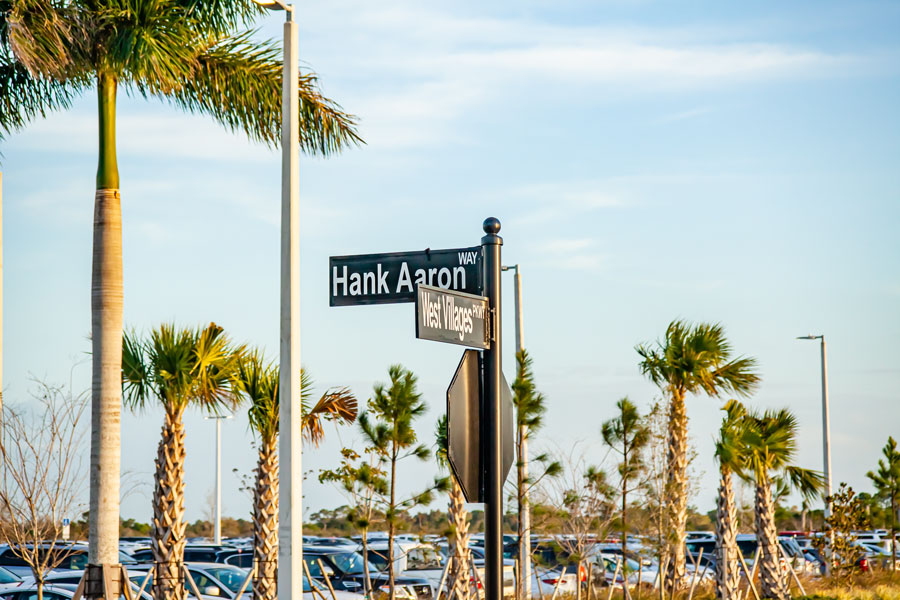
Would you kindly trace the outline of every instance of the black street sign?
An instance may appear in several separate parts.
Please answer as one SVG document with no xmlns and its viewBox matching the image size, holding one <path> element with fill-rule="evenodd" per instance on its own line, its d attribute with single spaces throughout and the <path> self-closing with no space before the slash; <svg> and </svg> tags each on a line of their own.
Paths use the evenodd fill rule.
<svg viewBox="0 0 900 600">
<path fill-rule="evenodd" d="M 340 306 L 411 302 L 415 302 L 417 285 L 425 285 L 480 295 L 483 289 L 482 252 L 480 245 L 472 248 L 448 249 L 329 257 L 329 306 Z"/>
<path fill-rule="evenodd" d="M 468 502 L 485 502 L 482 433 L 483 420 L 482 413 L 482 360 L 480 352 L 471 349 L 465 351 L 447 391 L 448 458 L 455 477 L 459 483 Z M 501 445 L 502 453 L 501 476 L 504 482 L 514 461 L 514 409 L 510 387 L 503 376 L 501 388 Z"/>
<path fill-rule="evenodd" d="M 475 350 L 465 350 L 447 392 L 448 459 L 457 481 L 461 487 L 466 500 L 470 502 L 483 502 L 482 483 L 480 414 L 481 380 L 481 362 L 480 353 Z"/>
<path fill-rule="evenodd" d="M 475 348 L 486 349 L 490 347 L 489 334 L 489 312 L 488 299 L 484 297 L 420 284 L 417 288 L 416 303 L 416 338 L 461 345 Z"/>
</svg>

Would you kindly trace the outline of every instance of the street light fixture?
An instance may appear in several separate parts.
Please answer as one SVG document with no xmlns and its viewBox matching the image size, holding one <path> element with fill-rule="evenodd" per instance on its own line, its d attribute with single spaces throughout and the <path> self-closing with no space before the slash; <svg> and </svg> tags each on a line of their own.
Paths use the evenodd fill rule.
<svg viewBox="0 0 900 600">
<path fill-rule="evenodd" d="M 233 418 L 233 415 L 211 415 L 204 417 L 208 420 L 211 419 L 216 421 L 216 440 L 215 475 L 215 505 L 214 528 L 214 545 L 221 545 L 221 521 L 222 515 L 221 506 L 222 502 L 221 497 L 221 421 L 227 419 Z"/>
<path fill-rule="evenodd" d="M 827 373 L 826 345 L 824 335 L 810 335 L 796 337 L 800 340 L 821 340 L 821 366 L 822 388 L 822 411 L 823 443 L 823 459 L 826 490 L 825 497 L 832 495 L 830 436 L 830 428 L 828 394 Z M 830 504 L 826 499 L 824 511 L 824 515 L 827 520 L 831 515 Z M 826 570 L 830 573 L 831 561 L 826 559 Z M 833 535 L 829 527 L 829 539 L 833 543 Z"/>
<path fill-rule="evenodd" d="M 279 393 L 279 478 L 280 484 L 278 524 L 278 564 L 277 597 L 281 600 L 302 600 L 302 458 L 300 416 L 300 383 L 301 379 L 300 358 L 299 185 L 299 68 L 298 27 L 293 18 L 293 6 L 280 0 L 253 0 L 269 10 L 285 10 L 282 106 L 282 173 L 280 335 Z"/>
</svg>

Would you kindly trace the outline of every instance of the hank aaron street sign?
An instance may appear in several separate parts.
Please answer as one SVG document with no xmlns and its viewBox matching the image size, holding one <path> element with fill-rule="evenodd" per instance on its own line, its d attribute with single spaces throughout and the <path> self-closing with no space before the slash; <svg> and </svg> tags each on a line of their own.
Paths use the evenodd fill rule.
<svg viewBox="0 0 900 600">
<path fill-rule="evenodd" d="M 358 255 L 329 257 L 329 306 L 364 305 L 409 302 L 415 302 L 417 285 L 426 285 L 480 295 L 483 288 L 482 255 L 481 246 L 466 248 Z"/>
<path fill-rule="evenodd" d="M 490 348 L 489 331 L 489 302 L 487 298 L 420 284 L 417 288 L 416 303 L 416 338 L 443 342 L 484 349 Z"/>
<path fill-rule="evenodd" d="M 481 431 L 483 423 L 482 414 L 483 394 L 481 353 L 470 349 L 465 351 L 447 391 L 448 458 L 455 477 L 459 483 L 468 502 L 484 502 L 483 437 Z M 514 460 L 514 434 L 512 393 L 504 376 L 501 385 L 501 441 L 502 455 L 501 476 L 505 481 Z"/>
</svg>

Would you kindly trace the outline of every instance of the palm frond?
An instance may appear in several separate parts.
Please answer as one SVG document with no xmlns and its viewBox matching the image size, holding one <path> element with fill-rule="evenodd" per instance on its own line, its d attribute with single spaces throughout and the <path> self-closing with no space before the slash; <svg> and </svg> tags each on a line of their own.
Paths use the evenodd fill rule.
<svg viewBox="0 0 900 600">
<path fill-rule="evenodd" d="M 789 483 L 791 488 L 800 492 L 804 498 L 810 500 L 820 495 L 825 488 L 825 476 L 820 472 L 795 466 L 788 466 L 784 468 L 785 480 Z"/>
<path fill-rule="evenodd" d="M 265 8 L 250 0 L 175 0 L 175 4 L 190 18 L 204 25 L 210 33 L 222 35 L 243 25 L 247 25 L 265 12 Z"/>
<path fill-rule="evenodd" d="M 279 392 L 278 369 L 264 358 L 260 350 L 254 350 L 244 355 L 238 367 L 237 385 L 239 392 L 243 394 L 249 402 L 248 417 L 251 428 L 258 434 L 263 442 L 271 442 L 277 437 L 279 429 Z"/>
<path fill-rule="evenodd" d="M 357 399 L 347 387 L 330 390 L 323 394 L 315 406 L 307 412 L 304 412 L 302 428 L 304 439 L 317 446 L 324 437 L 323 420 L 334 420 L 346 424 L 352 424 L 356 419 L 358 411 Z"/>
<path fill-rule="evenodd" d="M 173 89 L 190 76 L 195 67 L 195 45 L 203 23 L 191 18 L 176 2 L 155 0 L 132 0 L 104 5 L 96 10 L 94 26 L 96 35 L 103 41 L 103 52 L 96 59 L 98 69 L 113 73 L 123 81 L 132 82 L 140 89 L 145 87 L 157 91 Z"/>
<path fill-rule="evenodd" d="M 280 140 L 281 130 L 282 77 L 281 52 L 272 41 L 259 42 L 252 39 L 253 31 L 207 41 L 194 58 L 195 69 L 192 74 L 177 87 L 170 90 L 138 86 L 145 92 L 161 94 L 175 104 L 189 111 L 209 114 L 231 130 L 243 130 L 253 139 L 274 145 Z M 324 97 L 319 90 L 316 74 L 298 72 L 300 96 L 300 146 L 308 154 L 328 155 L 339 151 L 352 144 L 360 144 L 362 140 L 356 130 L 354 117 L 346 113 L 334 102 Z"/>
<path fill-rule="evenodd" d="M 3 11 L 3 45 L 7 45 L 17 62 L 32 74 L 62 82 L 71 76 L 84 76 L 80 52 L 81 46 L 78 42 L 87 38 L 81 24 L 80 15 L 76 4 L 38 0 L 17 0 L 9 3 L 9 11 Z"/>
<path fill-rule="evenodd" d="M 124 405 L 134 410 L 142 409 L 153 392 L 152 387 L 153 382 L 148 372 L 144 349 L 135 331 L 131 330 L 123 335 L 122 367 L 123 399 Z"/>
<path fill-rule="evenodd" d="M 0 48 L 0 140 L 7 134 L 20 130 L 32 120 L 46 117 L 50 112 L 69 108 L 73 99 L 79 95 L 86 87 L 81 81 L 62 82 L 30 73 L 27 68 L 7 52 Z"/>
</svg>

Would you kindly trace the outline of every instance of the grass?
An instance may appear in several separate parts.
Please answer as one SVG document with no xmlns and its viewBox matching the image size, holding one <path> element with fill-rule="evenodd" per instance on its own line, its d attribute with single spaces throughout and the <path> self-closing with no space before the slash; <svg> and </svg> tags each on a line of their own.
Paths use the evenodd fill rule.
<svg viewBox="0 0 900 600">
<path fill-rule="evenodd" d="M 858 575 L 848 580 L 813 578 L 804 576 L 800 578 L 806 595 L 802 594 L 792 578 L 791 582 L 791 592 L 793 600 L 900 600 L 900 573 L 892 574 L 888 571 L 877 571 Z M 689 596 L 693 600 L 716 600 L 714 584 L 710 581 L 696 586 L 691 597 L 689 590 L 679 591 L 665 600 L 688 600 Z M 660 592 L 647 586 L 639 593 L 632 588 L 630 600 L 660 600 Z M 598 593 L 592 594 L 591 600 L 625 600 L 622 590 L 614 590 L 611 596 L 608 589 L 601 589 Z M 558 594 L 557 600 L 575 600 L 575 596 Z M 753 594 L 747 589 L 742 597 L 746 600 L 753 600 Z M 587 600 L 587 595 L 583 593 L 580 600 Z"/>
</svg>

